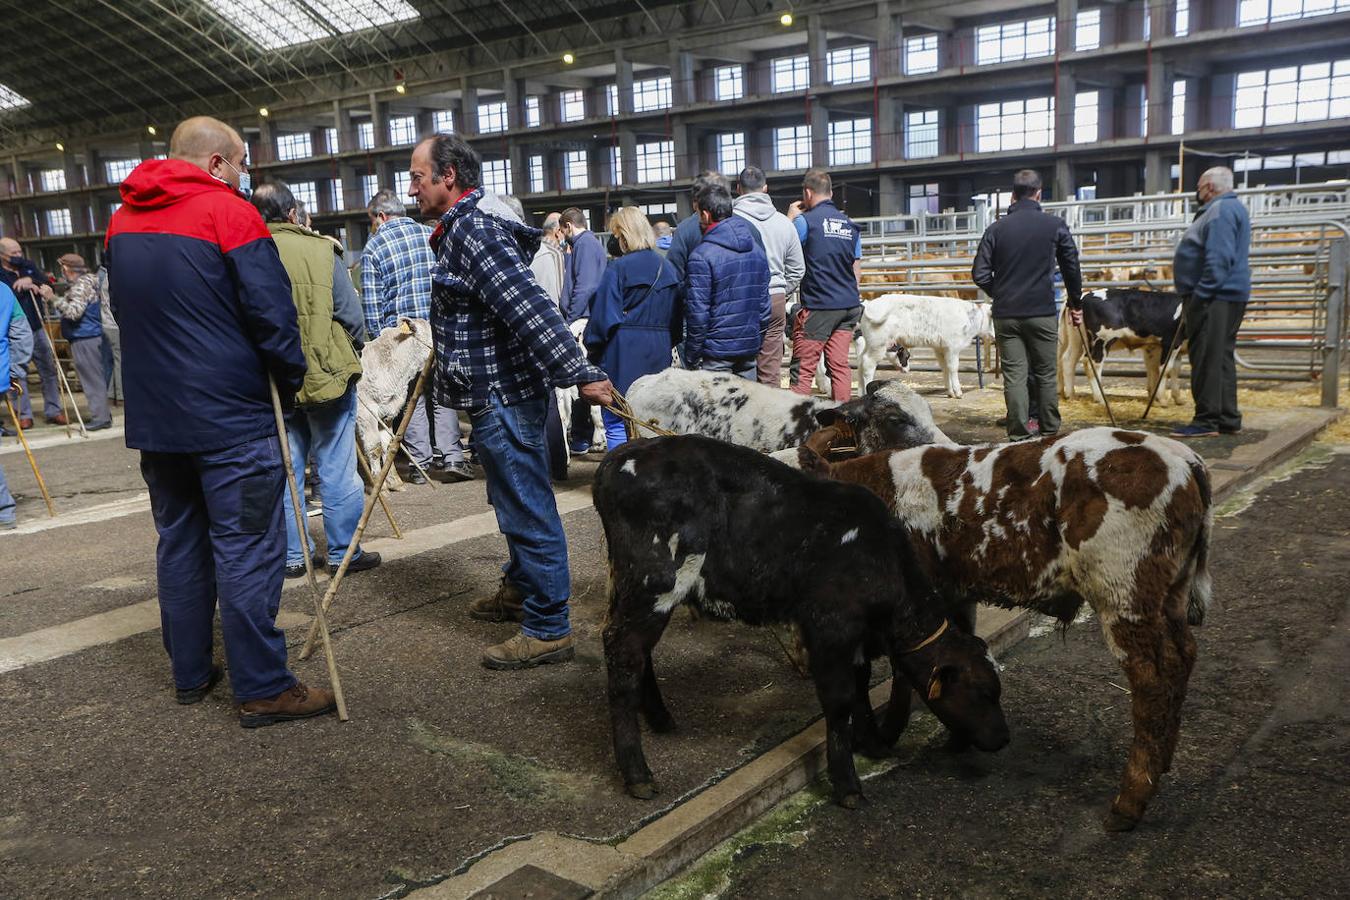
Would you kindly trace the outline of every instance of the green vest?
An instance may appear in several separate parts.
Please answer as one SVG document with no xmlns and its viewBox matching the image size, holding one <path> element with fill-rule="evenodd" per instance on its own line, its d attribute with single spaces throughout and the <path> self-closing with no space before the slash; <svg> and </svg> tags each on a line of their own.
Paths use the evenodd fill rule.
<svg viewBox="0 0 1350 900">
<path fill-rule="evenodd" d="M 297 309 L 302 349 L 307 365 L 305 379 L 296 400 L 299 405 L 315 405 L 336 400 L 344 394 L 353 380 L 361 375 L 362 368 L 348 333 L 334 317 L 333 283 L 335 245 L 327 239 L 299 226 L 286 223 L 267 223 L 278 250 L 281 261 L 291 281 L 293 298 Z"/>
</svg>

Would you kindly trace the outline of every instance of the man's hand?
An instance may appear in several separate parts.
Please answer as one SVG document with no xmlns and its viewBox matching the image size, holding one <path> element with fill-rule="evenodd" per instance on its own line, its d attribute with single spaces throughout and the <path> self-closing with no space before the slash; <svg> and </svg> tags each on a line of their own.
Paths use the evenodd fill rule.
<svg viewBox="0 0 1350 900">
<path fill-rule="evenodd" d="M 33 290 L 35 286 L 32 278 L 27 276 L 16 279 L 11 288 L 16 293 L 27 290 Z"/>
<path fill-rule="evenodd" d="M 788 208 L 787 216 L 789 220 L 794 220 L 798 217 L 803 214 L 802 204 L 802 200 L 796 200 L 791 203 Z"/>
<path fill-rule="evenodd" d="M 1081 309 L 1075 309 L 1071 307 L 1069 309 L 1069 314 L 1071 322 L 1075 327 L 1082 325 L 1083 321 L 1083 313 Z"/>
<path fill-rule="evenodd" d="M 579 393 L 582 400 L 605 407 L 609 407 L 613 405 L 614 400 L 612 383 L 607 379 L 601 381 L 582 384 L 578 386 Z"/>
<path fill-rule="evenodd" d="M 53 300 L 55 296 L 55 293 L 51 286 L 47 284 L 43 284 L 38 289 L 41 296 L 46 300 Z"/>
<path fill-rule="evenodd" d="M 14 392 L 18 395 L 22 395 L 24 392 L 24 388 L 23 383 L 19 380 L 11 377 L 10 384 L 10 391 Z"/>
</svg>

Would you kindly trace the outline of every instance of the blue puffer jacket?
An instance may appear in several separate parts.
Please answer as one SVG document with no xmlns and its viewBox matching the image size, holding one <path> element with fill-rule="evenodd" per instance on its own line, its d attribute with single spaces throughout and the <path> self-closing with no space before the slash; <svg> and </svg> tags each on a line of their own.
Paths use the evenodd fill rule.
<svg viewBox="0 0 1350 900">
<path fill-rule="evenodd" d="M 685 327 L 685 359 L 689 366 L 696 367 L 705 359 L 737 359 L 757 355 L 771 318 L 769 291 L 770 272 L 765 252 L 753 236 L 754 227 L 740 217 L 733 216 L 716 224 L 690 254 L 686 274 Z"/>
<path fill-rule="evenodd" d="M 1177 293 L 1205 301 L 1247 302 L 1251 289 L 1251 277 L 1248 259 L 1251 237 L 1250 221 L 1247 209 L 1238 195 L 1230 191 L 1213 198 L 1203 206 L 1178 245 L 1174 255 L 1174 286 Z"/>
</svg>

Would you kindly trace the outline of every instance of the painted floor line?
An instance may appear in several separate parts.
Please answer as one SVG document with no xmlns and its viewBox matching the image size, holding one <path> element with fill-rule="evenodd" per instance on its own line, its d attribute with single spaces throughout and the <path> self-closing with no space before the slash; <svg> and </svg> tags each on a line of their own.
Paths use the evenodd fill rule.
<svg viewBox="0 0 1350 900">
<path fill-rule="evenodd" d="M 87 433 L 87 438 L 80 437 L 77 429 L 72 432 L 73 436 L 68 438 L 63 428 L 57 432 L 34 436 L 33 432 L 24 430 L 30 447 L 33 451 L 58 446 L 76 446 L 88 443 L 124 437 L 124 427 L 120 424 L 115 424 L 109 429 Z M 16 438 L 7 438 L 0 446 L 0 455 L 23 453 L 23 448 Z M 6 427 L 12 427 L 11 423 L 6 421 Z"/>
<path fill-rule="evenodd" d="M 43 508 L 41 518 L 34 517 L 25 519 L 14 529 L 0 532 L 0 538 L 41 532 L 63 527 L 101 522 L 150 510 L 150 504 L 147 492 L 141 492 L 131 497 L 71 512 L 60 512 L 60 501 L 55 501 L 58 513 L 56 518 L 47 517 Z"/>
<path fill-rule="evenodd" d="M 160 627 L 158 600 L 149 599 L 110 611 L 8 638 L 0 639 L 0 674 L 25 668 L 31 665 L 63 657 L 94 647 L 113 643 Z M 497 532 L 495 513 L 488 511 L 448 522 L 406 532 L 404 539 L 385 538 L 365 542 L 365 549 L 378 551 L 386 561 L 396 561 Z M 563 514 L 591 507 L 592 499 L 589 487 L 557 494 L 556 499 L 559 513 Z M 309 621 L 308 617 L 283 611 L 278 621 L 284 627 Z M 303 578 L 284 582 L 284 590 L 302 589 L 307 585 Z M 96 589 L 92 584 L 82 589 Z"/>
</svg>

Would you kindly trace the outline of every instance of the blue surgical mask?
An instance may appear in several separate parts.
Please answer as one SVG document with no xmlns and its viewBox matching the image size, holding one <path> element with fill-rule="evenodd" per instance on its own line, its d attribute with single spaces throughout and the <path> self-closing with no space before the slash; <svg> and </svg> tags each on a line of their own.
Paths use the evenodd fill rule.
<svg viewBox="0 0 1350 900">
<path fill-rule="evenodd" d="M 238 174 L 238 191 L 247 199 L 251 194 L 251 175 L 249 172 L 241 171 L 233 166 L 228 160 L 222 157 L 222 161 L 234 171 Z M 224 179 L 218 179 L 227 184 Z"/>
</svg>

